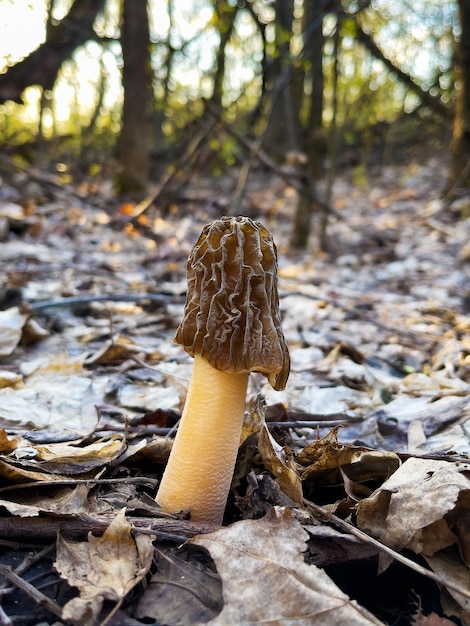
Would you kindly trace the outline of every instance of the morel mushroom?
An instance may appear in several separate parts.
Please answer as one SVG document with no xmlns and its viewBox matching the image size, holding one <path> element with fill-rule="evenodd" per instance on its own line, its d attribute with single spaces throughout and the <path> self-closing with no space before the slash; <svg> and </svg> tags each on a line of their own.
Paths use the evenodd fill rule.
<svg viewBox="0 0 470 626">
<path fill-rule="evenodd" d="M 289 355 L 281 327 L 277 286 L 277 251 L 271 235 L 266 228 L 246 217 L 224 217 L 205 226 L 199 239 L 189 254 L 187 266 L 188 287 L 184 315 L 174 339 L 195 359 L 182 418 L 156 499 L 164 511 L 171 512 L 189 509 L 192 520 L 221 524 L 223 517 L 239 445 L 244 412 L 249 372 L 262 372 L 275 390 L 281 390 L 286 386 L 290 365 Z"/>
</svg>

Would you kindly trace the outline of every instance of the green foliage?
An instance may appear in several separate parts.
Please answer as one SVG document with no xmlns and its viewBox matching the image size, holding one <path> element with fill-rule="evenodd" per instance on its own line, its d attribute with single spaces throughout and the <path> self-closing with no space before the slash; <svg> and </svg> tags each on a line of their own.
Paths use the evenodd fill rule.
<svg viewBox="0 0 470 626">
<path fill-rule="evenodd" d="M 342 19 L 341 30 L 336 122 L 342 129 L 346 143 L 354 145 L 367 139 L 368 129 L 382 122 L 390 122 L 415 108 L 420 101 L 356 39 L 357 22 L 368 32 L 387 57 L 421 86 L 446 102 L 451 102 L 453 96 L 452 49 L 457 29 L 455 0 L 372 0 L 369 6 L 354 17 Z M 154 116 L 159 128 L 155 134 L 156 149 L 171 146 L 181 140 L 190 124 L 203 113 L 204 99 L 212 97 L 213 81 L 220 35 L 227 25 L 216 16 L 234 9 L 235 0 L 219 0 L 219 13 L 214 10 L 215 0 L 173 0 L 171 14 L 169 4 L 150 1 L 152 32 L 152 63 L 154 75 Z M 98 35 L 107 38 L 102 42 L 89 42 L 64 65 L 48 105 L 50 109 L 43 119 L 42 131 L 46 138 L 61 137 L 58 147 L 76 158 L 85 153 L 89 160 L 111 154 L 119 132 L 122 95 L 120 80 L 122 61 L 118 40 L 119 14 L 119 0 L 107 0 L 105 12 L 96 25 Z M 247 4 L 240 3 L 231 37 L 226 47 L 222 102 L 228 119 L 249 131 L 248 112 L 256 109 L 263 91 L 263 67 L 280 60 L 295 67 L 295 72 L 308 76 L 310 68 L 301 53 L 302 2 L 293 2 L 295 12 L 293 32 L 288 32 L 282 24 L 275 22 L 275 1 L 253 0 Z M 26 91 L 24 106 L 8 102 L 0 106 L 0 142 L 11 145 L 23 145 L 34 141 L 38 131 L 40 92 L 36 87 Z M 334 66 L 332 37 L 336 26 L 336 13 L 323 16 L 324 49 L 323 64 L 325 82 L 324 99 L 324 122 L 327 129 L 333 116 Z M 221 163 L 233 163 L 236 153 L 233 140 L 218 140 L 217 148 Z M 305 81 L 297 109 L 300 125 L 305 125 L 308 116 L 309 86 Z M 346 11 L 358 10 L 358 3 L 342 1 Z M 31 42 L 32 49 L 40 42 Z"/>
<path fill-rule="evenodd" d="M 382 122 L 390 123 L 419 106 L 420 98 L 411 91 L 378 59 L 356 39 L 357 24 L 373 37 L 374 41 L 385 56 L 398 68 L 406 73 L 420 86 L 445 102 L 451 101 L 453 90 L 452 57 L 456 15 L 456 3 L 451 0 L 436 0 L 412 2 L 405 0 L 373 0 L 367 8 L 355 17 L 343 19 L 340 25 L 341 29 L 336 124 L 350 140 L 345 142 L 355 146 L 367 144 L 369 131 Z M 324 118 L 327 125 L 331 121 L 332 109 L 334 60 L 332 56 L 332 42 L 327 38 L 324 59 L 325 81 L 325 101 Z M 324 21 L 330 32 L 335 30 L 334 18 Z"/>
</svg>

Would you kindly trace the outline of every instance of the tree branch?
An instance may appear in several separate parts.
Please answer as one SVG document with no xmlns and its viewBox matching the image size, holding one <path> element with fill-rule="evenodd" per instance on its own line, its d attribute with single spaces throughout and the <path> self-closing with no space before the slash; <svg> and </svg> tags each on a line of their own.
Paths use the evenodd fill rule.
<svg viewBox="0 0 470 626">
<path fill-rule="evenodd" d="M 356 28 L 356 38 L 363 46 L 367 48 L 372 55 L 383 63 L 391 73 L 395 74 L 398 79 L 411 90 L 420 97 L 423 103 L 437 113 L 445 118 L 452 118 L 452 110 L 443 104 L 440 99 L 432 95 L 415 82 L 409 75 L 399 68 L 395 66 L 393 62 L 383 53 L 373 40 L 371 35 L 364 30 L 357 20 L 355 20 Z"/>
<path fill-rule="evenodd" d="M 52 90 L 62 64 L 72 55 L 75 49 L 89 40 L 97 38 L 93 26 L 97 15 L 104 5 L 104 0 L 75 0 L 67 16 L 56 25 L 50 27 L 46 41 L 23 60 L 13 66 L 4 74 L 0 76 L 0 104 L 10 100 L 18 103 L 23 104 L 22 92 L 29 86 L 38 85 L 47 90 Z"/>
</svg>

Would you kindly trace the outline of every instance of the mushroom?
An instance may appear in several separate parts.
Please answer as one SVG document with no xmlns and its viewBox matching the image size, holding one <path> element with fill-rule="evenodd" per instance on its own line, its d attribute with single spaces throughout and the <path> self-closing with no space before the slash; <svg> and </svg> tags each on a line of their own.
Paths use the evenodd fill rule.
<svg viewBox="0 0 470 626">
<path fill-rule="evenodd" d="M 191 520 L 221 524 L 236 460 L 244 414 L 249 372 L 262 372 L 275 390 L 284 389 L 289 373 L 290 359 L 281 327 L 277 286 L 277 251 L 270 232 L 260 223 L 245 217 L 223 217 L 206 225 L 188 257 L 187 268 L 188 287 L 183 318 L 177 330 L 175 340 L 195 359 L 184 409 L 168 462 L 155 500 L 164 511 L 173 512 L 190 509 Z"/>
</svg>

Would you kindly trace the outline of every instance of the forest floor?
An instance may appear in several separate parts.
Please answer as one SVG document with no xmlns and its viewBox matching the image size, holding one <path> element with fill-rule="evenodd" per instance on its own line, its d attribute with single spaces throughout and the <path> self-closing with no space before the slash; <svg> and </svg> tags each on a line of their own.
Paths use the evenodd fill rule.
<svg viewBox="0 0 470 626">
<path fill-rule="evenodd" d="M 245 213 L 269 227 L 278 247 L 280 305 L 292 366 L 286 390 L 274 392 L 261 375 L 251 375 L 246 424 L 223 528 L 217 528 L 163 515 L 153 501 L 184 400 L 192 359 L 172 340 L 184 308 L 186 257 L 205 223 L 229 212 L 237 179 L 196 177 L 179 189 L 170 204 L 153 206 L 133 221 L 134 204 L 117 201 L 108 182 L 75 184 L 33 169 L 0 171 L 0 264 L 0 568 L 0 625 L 77 624 L 137 625 L 142 624 L 311 624 L 470 624 L 470 196 L 445 206 L 440 199 L 446 168 L 438 154 L 426 162 L 386 167 L 357 182 L 349 171 L 335 182 L 326 253 L 315 250 L 315 225 L 309 251 L 291 251 L 289 243 L 297 193 L 283 181 L 262 169 L 252 173 L 245 200 Z"/>
</svg>

